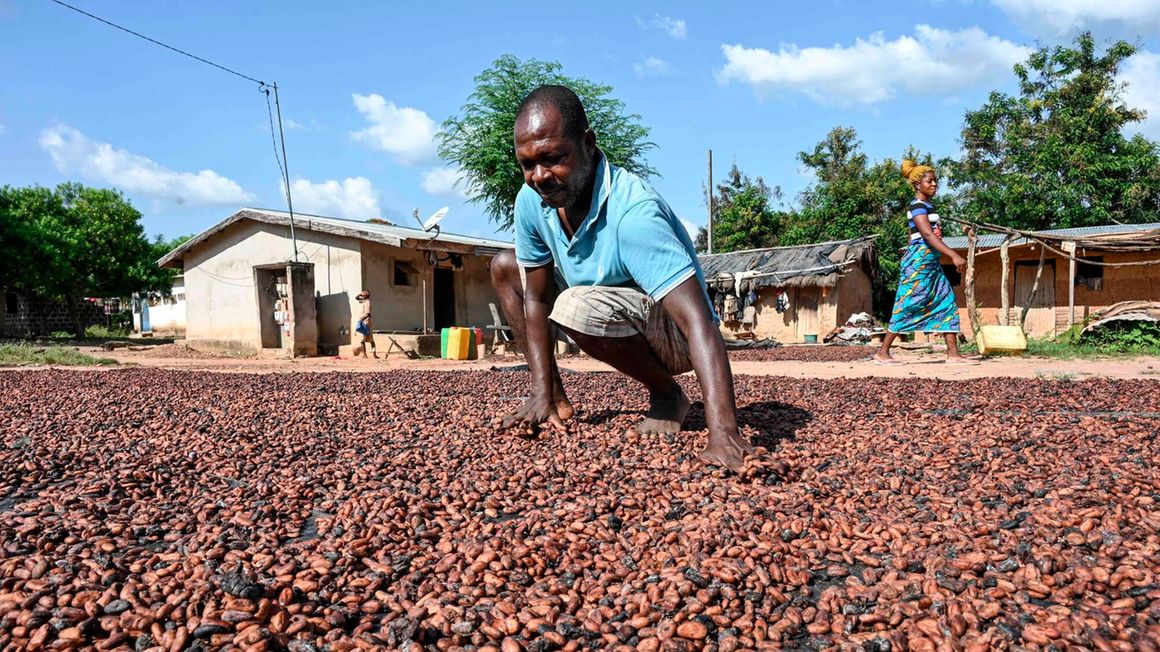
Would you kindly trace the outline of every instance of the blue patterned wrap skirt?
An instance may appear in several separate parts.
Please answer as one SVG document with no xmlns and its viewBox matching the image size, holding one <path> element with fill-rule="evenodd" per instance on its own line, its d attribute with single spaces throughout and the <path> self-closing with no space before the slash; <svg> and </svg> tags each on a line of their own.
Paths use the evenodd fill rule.
<svg viewBox="0 0 1160 652">
<path fill-rule="evenodd" d="M 919 239 L 910 243 L 901 262 L 900 280 L 888 330 L 893 333 L 960 333 L 960 319 L 953 289 L 940 264 L 940 254 L 929 247 L 925 240 Z"/>
</svg>

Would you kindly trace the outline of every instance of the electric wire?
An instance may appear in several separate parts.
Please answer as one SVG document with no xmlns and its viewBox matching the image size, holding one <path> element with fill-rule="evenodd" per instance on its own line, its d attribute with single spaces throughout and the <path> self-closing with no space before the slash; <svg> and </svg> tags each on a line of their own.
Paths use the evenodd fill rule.
<svg viewBox="0 0 1160 652">
<path fill-rule="evenodd" d="M 271 86 L 277 94 L 277 83 L 270 84 L 250 76 L 145 35 L 88 12 L 61 0 L 50 0 L 51 2 L 119 30 L 179 54 L 203 63 L 238 77 L 258 84 L 258 90 L 265 95 L 271 136 L 276 162 L 279 168 L 283 182 L 283 191 L 291 216 L 291 231 L 293 236 L 293 214 L 290 184 L 286 165 L 278 150 L 278 141 L 275 135 L 274 127 L 273 112 L 270 105 L 270 90 Z M 294 255 L 296 260 L 299 253 L 298 246 L 294 246 Z M 279 114 L 279 133 L 281 130 L 281 119 Z M 282 139 L 283 151 L 285 148 L 284 135 Z"/>
<path fill-rule="evenodd" d="M 265 95 L 268 112 L 271 139 L 276 161 L 280 171 L 283 182 L 287 183 L 287 176 L 280 156 L 278 152 L 277 142 L 275 138 L 275 133 L 274 129 L 272 108 L 270 104 L 270 93 L 263 83 L 260 91 Z"/>
<path fill-rule="evenodd" d="M 147 36 L 97 16 L 60 0 L 49 0 L 52 2 L 122 31 L 175 52 L 219 69 L 231 74 L 253 82 L 264 85 L 262 81 L 190 53 Z"/>
</svg>

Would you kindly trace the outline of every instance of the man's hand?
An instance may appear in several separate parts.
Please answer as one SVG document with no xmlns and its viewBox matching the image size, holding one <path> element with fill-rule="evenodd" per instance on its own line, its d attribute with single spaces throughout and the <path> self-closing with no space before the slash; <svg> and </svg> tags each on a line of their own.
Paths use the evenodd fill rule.
<svg viewBox="0 0 1160 652">
<path fill-rule="evenodd" d="M 516 411 L 503 417 L 500 423 L 500 428 L 506 430 L 517 426 L 524 425 L 535 429 L 545 423 L 555 428 L 562 430 L 564 426 L 554 401 L 549 397 L 532 396 Z"/>
<path fill-rule="evenodd" d="M 957 253 L 952 256 L 952 262 L 959 273 L 963 273 L 965 269 L 967 261 L 960 255 L 959 256 Z"/>
<path fill-rule="evenodd" d="M 688 342 L 689 356 L 704 397 L 705 415 L 709 433 L 709 443 L 700 458 L 708 463 L 723 466 L 735 471 L 740 470 L 746 454 L 753 450 L 751 445 L 739 435 L 736 417 L 736 402 L 730 365 L 721 334 L 714 321 L 704 293 L 696 277 L 692 275 L 662 298 L 662 304 Z"/>
</svg>

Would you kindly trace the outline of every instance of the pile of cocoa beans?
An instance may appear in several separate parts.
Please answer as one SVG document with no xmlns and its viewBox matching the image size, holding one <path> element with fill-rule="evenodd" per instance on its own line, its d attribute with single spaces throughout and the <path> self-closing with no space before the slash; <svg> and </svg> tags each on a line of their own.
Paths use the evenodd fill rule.
<svg viewBox="0 0 1160 652">
<path fill-rule="evenodd" d="M 1154 650 L 1160 646 L 1160 388 L 1156 381 L 797 379 L 738 376 L 736 386 L 742 433 L 792 469 L 786 476 L 742 477 L 697 462 L 707 426 L 699 402 L 679 436 L 639 435 L 630 429 L 648 405 L 643 388 L 614 373 L 565 373 L 563 382 L 578 412 L 564 432 L 496 433 L 492 419 L 519 406 L 529 391 L 527 372 L 416 372 L 247 375 L 128 368 L 114 371 L 0 371 L 0 649 L 271 650 L 693 650 L 784 649 L 939 650 L 1037 649 Z M 694 379 L 681 378 L 692 399 L 700 400 Z"/>
<path fill-rule="evenodd" d="M 877 347 L 872 347 L 860 345 L 837 346 L 797 345 L 769 348 L 737 349 L 728 351 L 730 360 L 741 361 L 793 361 L 816 362 L 850 362 L 867 360 L 877 351 Z"/>
</svg>

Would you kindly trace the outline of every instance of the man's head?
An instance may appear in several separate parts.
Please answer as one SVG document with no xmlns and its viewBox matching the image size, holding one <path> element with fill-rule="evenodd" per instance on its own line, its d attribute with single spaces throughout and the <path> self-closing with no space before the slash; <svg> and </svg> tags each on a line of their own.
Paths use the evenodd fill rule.
<svg viewBox="0 0 1160 652">
<path fill-rule="evenodd" d="M 555 208 L 573 206 L 592 186 L 597 158 L 595 135 L 589 127 L 587 117 L 581 102 L 574 92 L 564 86 L 546 85 L 534 90 L 522 101 L 517 112 L 514 131 L 516 155 L 526 183 L 539 194 L 544 202 Z"/>
</svg>

